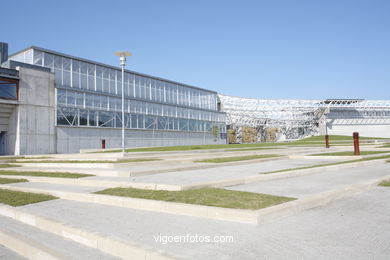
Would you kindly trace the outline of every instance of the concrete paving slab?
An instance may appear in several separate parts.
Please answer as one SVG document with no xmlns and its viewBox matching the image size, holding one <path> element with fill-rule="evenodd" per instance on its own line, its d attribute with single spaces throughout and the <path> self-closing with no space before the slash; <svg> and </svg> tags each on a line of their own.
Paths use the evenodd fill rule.
<svg viewBox="0 0 390 260">
<path fill-rule="evenodd" d="M 365 167 L 359 167 L 330 171 L 286 179 L 272 180 L 264 182 L 247 184 L 229 187 L 228 189 L 261 193 L 300 198 L 306 197 L 317 193 L 339 188 L 355 183 L 362 182 L 372 179 L 379 178 L 390 174 L 390 164 L 385 162 L 378 163 L 378 164 L 363 166 Z"/>
<path fill-rule="evenodd" d="M 26 260 L 28 259 L 24 257 L 13 251 L 2 245 L 0 245 L 0 259 L 3 260 Z"/>
<path fill-rule="evenodd" d="M 30 182 L 21 182 L 19 183 L 11 183 L 7 185 L 15 187 L 35 188 L 33 189 L 48 190 L 63 191 L 72 192 L 89 193 L 104 189 L 102 187 L 84 186 L 78 185 L 74 185 L 54 184 L 50 183 Z"/>
<path fill-rule="evenodd" d="M 81 226 L 89 230 L 101 232 L 128 241 L 134 241 L 188 259 L 338 259 L 387 259 L 390 252 L 390 231 L 390 223 L 387 218 L 390 213 L 390 205 L 388 201 L 390 194 L 390 188 L 379 187 L 352 197 L 336 201 L 326 206 L 305 211 L 290 217 L 281 219 L 258 226 L 167 214 L 120 208 L 87 203 L 82 203 L 63 200 L 58 200 L 24 206 L 23 210 L 39 215 L 50 217 L 74 225 Z M 191 238 L 209 236 L 213 238 L 233 238 L 233 242 L 229 243 L 216 242 L 212 243 L 184 240 L 187 236 Z M 172 236 L 179 236 L 183 238 L 180 242 L 167 242 Z"/>
<path fill-rule="evenodd" d="M 227 166 L 221 165 L 221 167 L 215 168 L 185 171 L 157 174 L 145 176 L 136 176 L 133 178 L 135 182 L 154 183 L 160 183 L 182 185 L 198 184 L 206 182 L 245 177 L 258 174 L 258 173 L 274 171 L 278 170 L 322 164 L 336 162 L 332 158 L 320 159 L 312 159 L 308 160 L 302 159 L 281 159 L 262 162 L 237 165 L 231 165 Z"/>
<path fill-rule="evenodd" d="M 26 241 L 32 241 L 31 245 L 35 244 L 35 248 L 29 250 L 30 252 L 26 251 L 26 247 L 19 247 L 20 250 L 32 255 L 39 255 L 44 256 L 40 252 L 47 252 L 52 253 L 61 258 L 74 259 L 105 259 L 109 260 L 114 259 L 118 259 L 95 249 L 90 248 L 60 237 L 56 235 L 49 233 L 4 216 L 0 216 L 0 222 L 1 230 L 7 230 L 13 234 L 13 239 L 18 239 L 22 238 Z M 14 256 L 14 259 L 25 259 L 14 253 L 13 255 L 9 253 L 11 257 Z M 32 254 L 30 253 L 34 250 L 36 251 Z M 1 247 L 0 250 L 0 260 L 1 256 Z M 7 257 L 3 259 L 11 259 Z"/>
</svg>

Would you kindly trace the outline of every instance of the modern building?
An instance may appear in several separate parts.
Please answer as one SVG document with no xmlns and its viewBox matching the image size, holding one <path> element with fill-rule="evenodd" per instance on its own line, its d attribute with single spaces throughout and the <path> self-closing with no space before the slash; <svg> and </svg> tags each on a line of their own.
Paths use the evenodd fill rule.
<svg viewBox="0 0 390 260">
<path fill-rule="evenodd" d="M 122 109 L 121 92 L 122 80 L 120 68 L 36 47 L 30 47 L 7 57 L 7 44 L 2 43 L 0 48 L 2 57 L 0 73 L 0 98 L 1 128 L 0 141 L 2 154 L 24 154 L 67 153 L 78 152 L 82 149 L 105 148 L 117 148 L 121 147 Z M 218 97 L 216 92 L 191 86 L 176 82 L 127 70 L 125 70 L 124 77 L 126 147 L 140 147 L 226 143 L 226 114 L 218 110 Z"/>
<path fill-rule="evenodd" d="M 352 136 L 352 132 L 359 132 L 361 136 L 372 137 L 383 137 L 390 138 L 390 100 L 337 99 L 315 100 L 275 100 L 246 98 L 230 96 L 219 94 L 222 110 L 227 113 L 227 118 L 228 134 L 230 142 L 255 142 L 296 140 L 311 136 L 322 135 L 347 135 Z"/>
<path fill-rule="evenodd" d="M 350 135 L 354 132 L 359 132 L 362 136 L 390 138 L 390 100 L 335 99 L 317 100 L 276 100 L 245 98 L 224 95 L 211 91 L 164 79 L 126 70 L 124 74 L 125 117 L 124 121 L 126 147 L 142 147 L 209 144 L 242 143 L 295 140 L 310 136 L 328 134 Z M 0 42 L 0 154 L 17 154 L 73 153 L 84 149 L 121 148 L 122 110 L 122 76 L 119 68 L 37 47 L 29 47 L 8 57 L 8 45 Z"/>
</svg>

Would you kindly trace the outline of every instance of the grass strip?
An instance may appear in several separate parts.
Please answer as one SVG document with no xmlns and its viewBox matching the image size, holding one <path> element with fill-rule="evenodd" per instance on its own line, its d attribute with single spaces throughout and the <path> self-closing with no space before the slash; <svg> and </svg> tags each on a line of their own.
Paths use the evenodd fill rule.
<svg viewBox="0 0 390 260">
<path fill-rule="evenodd" d="M 24 192 L 20 191 L 16 191 L 5 189 L 1 189 L 0 187 L 0 203 L 5 204 L 12 206 L 21 206 L 50 200 L 57 199 L 57 197 L 51 195 L 36 193 Z"/>
<path fill-rule="evenodd" d="M 379 186 L 390 187 L 390 180 L 385 180 L 387 181 L 381 181 L 383 182 L 379 183 Z"/>
<path fill-rule="evenodd" d="M 0 164 L 0 168 L 7 168 L 16 167 L 20 167 L 20 165 L 6 164 Z"/>
<path fill-rule="evenodd" d="M 47 177 L 66 178 L 81 178 L 85 177 L 94 176 L 95 175 L 87 174 L 74 173 L 62 172 L 49 172 L 29 171 L 14 171 L 0 170 L 0 175 L 5 175 L 24 176 L 28 176 Z"/>
<path fill-rule="evenodd" d="M 353 140 L 353 136 L 339 135 L 329 135 L 329 140 L 332 141 L 351 141 Z M 320 135 L 318 136 L 314 136 L 302 139 L 299 141 L 324 141 L 325 139 L 325 135 Z M 361 140 L 380 140 L 387 139 L 389 138 L 373 137 L 362 137 L 362 136 L 358 138 Z"/>
<path fill-rule="evenodd" d="M 208 145 L 201 145 L 179 146 L 150 147 L 148 148 L 132 148 L 126 149 L 126 152 L 141 152 L 164 151 L 186 151 L 195 150 L 214 149 L 237 148 L 241 148 L 277 146 L 312 146 L 325 145 L 325 136 L 315 136 L 295 141 L 287 142 L 272 142 L 241 144 L 230 144 Z M 351 143 L 346 143 L 342 145 L 352 145 L 352 136 L 330 135 L 330 144 L 333 145 L 339 141 L 351 141 Z M 91 153 L 113 153 L 122 152 L 118 148 L 117 150 L 113 150 L 93 152 Z M 376 139 L 381 140 L 386 138 L 360 137 L 361 140 L 374 140 Z"/>
<path fill-rule="evenodd" d="M 265 154 L 267 155 L 258 155 L 240 156 L 233 157 L 215 158 L 208 159 L 202 160 L 198 160 L 194 162 L 209 163 L 218 163 L 231 162 L 249 160 L 266 158 L 281 157 L 281 155 Z"/>
<path fill-rule="evenodd" d="M 119 163 L 138 162 L 157 161 L 161 160 L 162 159 L 152 158 L 140 158 L 138 159 L 128 159 L 116 161 L 104 160 L 40 160 L 32 161 L 20 160 L 14 162 L 16 163 Z"/>
<path fill-rule="evenodd" d="M 215 188 L 205 188 L 181 191 L 148 190 L 131 188 L 111 188 L 100 191 L 94 193 L 101 194 L 125 197 L 137 198 L 154 200 L 174 202 L 219 207 L 241 209 L 249 209 L 254 210 L 263 208 L 294 200 L 295 198 L 248 192 L 228 190 Z"/>
<path fill-rule="evenodd" d="M 369 161 L 374 160 L 385 159 L 390 158 L 390 155 L 386 155 L 384 156 L 379 156 L 367 158 L 365 158 L 353 160 L 344 161 L 331 163 L 314 165 L 310 166 L 301 167 L 284 169 L 280 170 L 267 172 L 263 173 L 258 173 L 261 174 L 269 174 L 283 172 L 289 171 L 306 169 L 322 167 L 336 165 L 352 163 L 356 162 Z M 390 162 L 390 161 L 388 161 L 386 162 Z"/>
<path fill-rule="evenodd" d="M 340 152 L 326 153 L 312 154 L 309 156 L 353 156 L 354 154 L 354 152 L 352 151 L 345 151 L 344 152 Z M 363 155 L 379 154 L 384 153 L 390 153 L 390 151 L 361 151 L 360 154 Z"/>
<path fill-rule="evenodd" d="M 251 148 L 235 149 L 225 150 L 226 152 L 235 151 L 246 151 L 261 150 L 267 150 L 282 149 L 281 147 L 266 148 L 266 147 L 264 148 Z"/>
<path fill-rule="evenodd" d="M 27 182 L 29 181 L 25 179 L 21 179 L 5 178 L 1 178 L 0 176 L 0 184 L 18 183 L 21 182 Z"/>
</svg>

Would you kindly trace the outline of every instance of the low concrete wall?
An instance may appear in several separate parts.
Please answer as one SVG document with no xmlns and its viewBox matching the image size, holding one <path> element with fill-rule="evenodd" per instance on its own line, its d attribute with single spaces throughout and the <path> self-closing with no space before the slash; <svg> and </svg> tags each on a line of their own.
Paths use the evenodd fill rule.
<svg viewBox="0 0 390 260">
<path fill-rule="evenodd" d="M 348 119 L 346 123 L 346 119 L 334 119 L 327 122 L 328 130 L 328 134 L 333 135 L 343 135 L 352 136 L 352 132 L 359 132 L 360 136 L 369 137 L 379 137 L 390 138 L 390 119 L 384 119 L 382 124 L 372 123 L 374 124 L 369 124 L 369 119 L 367 119 L 368 123 L 364 124 L 361 124 L 361 119 Z"/>
<path fill-rule="evenodd" d="M 69 127 L 57 126 L 57 153 L 77 153 L 82 149 L 97 149 L 101 148 L 101 140 L 106 139 L 106 149 L 121 147 L 121 129 L 111 128 L 79 127 Z M 192 132 L 149 130 L 131 129 L 133 130 L 126 130 L 125 136 L 126 142 L 126 147 L 152 147 L 165 146 L 188 145 L 217 144 L 225 144 L 227 140 L 221 139 L 214 140 L 214 136 L 211 134 Z"/>
</svg>

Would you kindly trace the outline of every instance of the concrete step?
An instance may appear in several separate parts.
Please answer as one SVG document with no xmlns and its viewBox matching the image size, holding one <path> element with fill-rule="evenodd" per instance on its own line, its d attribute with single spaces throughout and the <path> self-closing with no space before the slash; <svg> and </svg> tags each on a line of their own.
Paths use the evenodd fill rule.
<svg viewBox="0 0 390 260">
<path fill-rule="evenodd" d="M 17 253 L 27 256 L 30 259 L 97 259 L 107 259 L 164 260 L 176 258 L 152 247 L 138 244 L 131 239 L 124 239 L 115 235 L 114 232 L 102 232 L 99 227 L 95 227 L 101 216 L 100 212 L 96 214 L 88 221 L 92 224 L 92 228 L 77 222 L 83 218 L 83 216 L 73 215 L 72 217 L 76 222 L 68 221 L 58 216 L 52 216 L 28 211 L 26 206 L 18 207 L 11 207 L 0 204 L 0 243 L 14 250 L 18 250 Z M 110 219 L 105 224 L 106 228 L 112 226 L 116 220 Z M 48 202 L 35 203 L 34 206 L 41 206 L 46 207 Z M 58 209 L 68 211 L 67 208 Z"/>
<path fill-rule="evenodd" d="M 1 244 L 20 255 L 30 259 L 34 259 L 38 260 L 45 259 L 103 259 L 109 260 L 118 258 L 111 256 L 96 249 L 81 245 L 78 243 L 70 240 L 23 223 L 8 217 L 0 215 L 0 244 Z"/>
</svg>

